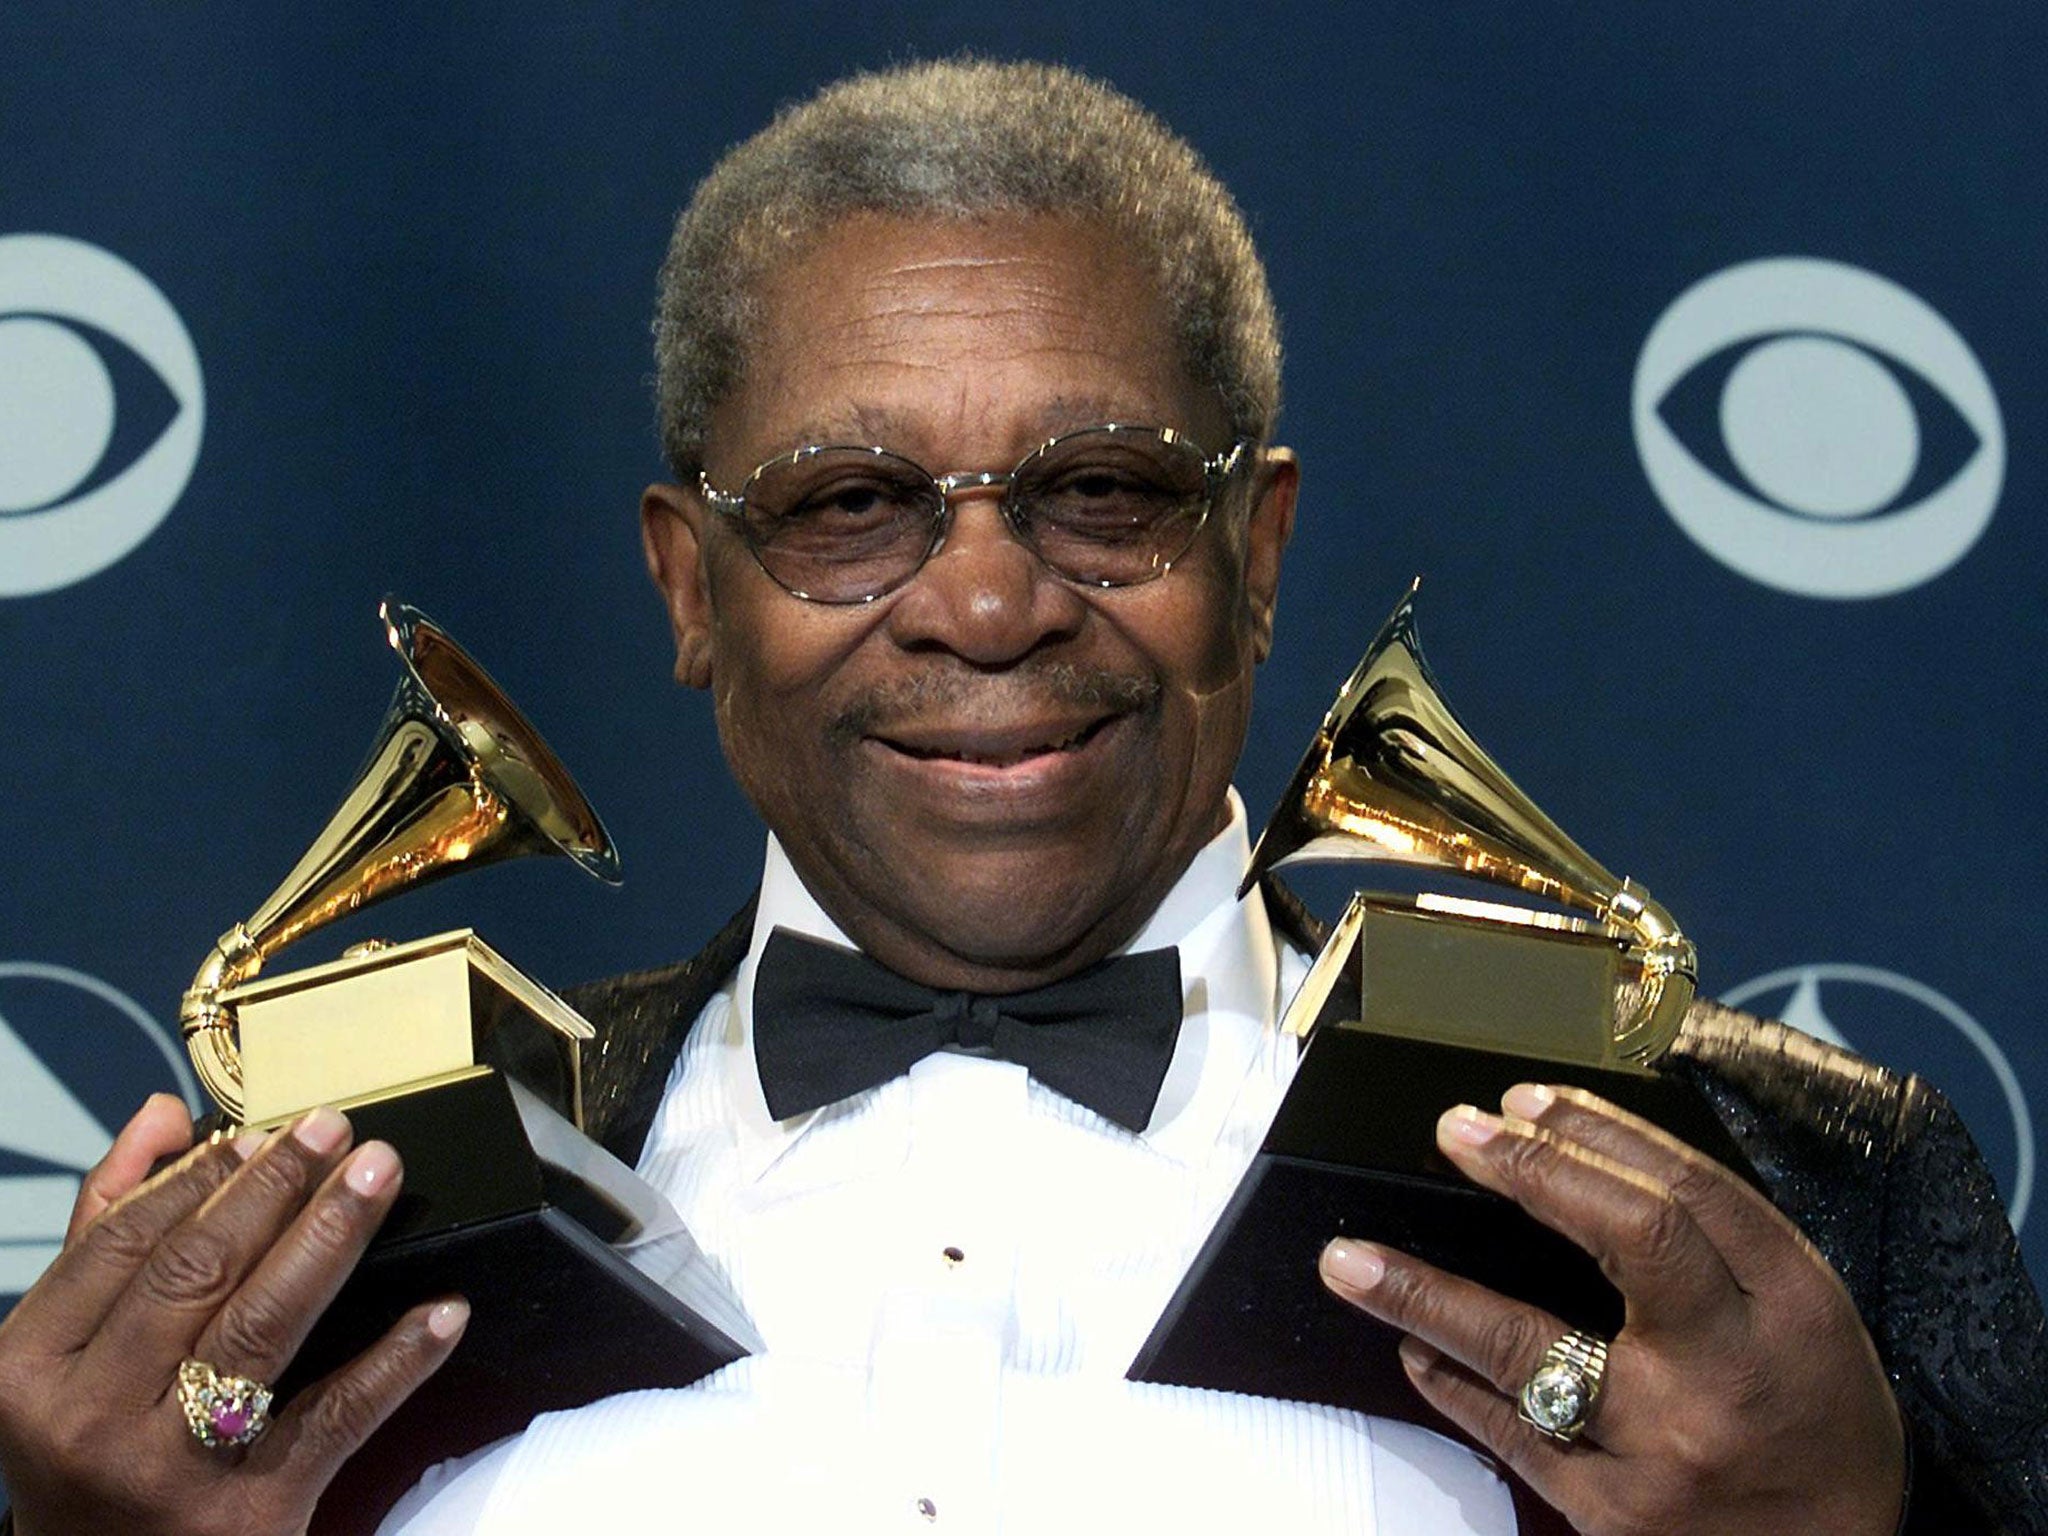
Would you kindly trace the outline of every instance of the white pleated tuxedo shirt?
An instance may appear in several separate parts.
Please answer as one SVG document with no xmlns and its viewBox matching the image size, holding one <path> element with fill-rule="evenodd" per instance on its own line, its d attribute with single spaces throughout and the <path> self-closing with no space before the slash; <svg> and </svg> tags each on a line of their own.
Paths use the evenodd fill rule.
<svg viewBox="0 0 2048 1536">
<path fill-rule="evenodd" d="M 1275 940 L 1261 898 L 1234 899 L 1248 856 L 1243 807 L 1232 794 L 1232 824 L 1201 852 L 1129 949 L 1178 946 L 1186 1004 L 1182 1029 L 1150 1124 L 1136 1135 L 1034 1082 L 1014 1063 L 949 1051 L 926 1058 L 901 1079 L 781 1123 L 767 1112 L 752 1053 L 751 995 L 760 953 L 775 927 L 846 945 L 771 838 L 751 948 L 726 988 L 705 1007 L 672 1072 L 639 1171 L 670 1198 L 748 1310 L 767 1348 L 689 1388 L 626 1394 L 539 1419 L 523 1434 L 430 1473 L 387 1518 L 379 1536 L 556 1536 L 561 1530 L 902 1533 L 908 1536 L 1248 1529 L 1393 1535 L 1514 1531 L 1510 1496 L 1488 1461 L 1418 1427 L 1317 1406 L 1125 1381 L 1122 1377 L 1260 1143 L 1296 1065 L 1296 1044 L 1274 1026 L 1307 961 Z"/>
</svg>

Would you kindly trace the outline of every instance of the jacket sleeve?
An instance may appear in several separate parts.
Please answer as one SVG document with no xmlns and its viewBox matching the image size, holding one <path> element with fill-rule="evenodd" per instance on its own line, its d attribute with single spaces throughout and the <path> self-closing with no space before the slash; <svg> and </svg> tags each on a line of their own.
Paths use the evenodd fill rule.
<svg viewBox="0 0 2048 1536">
<path fill-rule="evenodd" d="M 1783 1211 L 1806 1233 L 1841 1276 L 1872 1335 L 1910 1429 L 1914 1456 L 1913 1493 L 1905 1530 L 2048 1530 L 2048 1327 L 1988 1168 L 1946 1097 L 1917 1076 L 1902 1076 L 1789 1028 L 1711 1004 L 1697 1004 L 1665 1065 L 1703 1090 Z"/>
</svg>

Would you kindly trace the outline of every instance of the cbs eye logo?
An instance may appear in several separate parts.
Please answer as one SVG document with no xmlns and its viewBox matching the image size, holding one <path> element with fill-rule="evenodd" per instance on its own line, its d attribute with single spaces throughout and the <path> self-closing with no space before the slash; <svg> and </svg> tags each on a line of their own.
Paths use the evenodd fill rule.
<svg viewBox="0 0 2048 1536">
<path fill-rule="evenodd" d="M 1789 593 L 1835 599 L 1882 597 L 1928 582 L 1963 557 L 1991 521 L 2005 469 L 2005 429 L 1991 385 L 1970 348 L 1939 313 L 1899 285 L 1851 265 L 1817 259 L 1783 258 L 1750 262 L 1715 273 L 1683 292 L 1653 325 L 1638 360 L 1633 385 L 1633 433 L 1646 476 L 1673 519 L 1702 549 L 1745 577 Z"/>
<path fill-rule="evenodd" d="M 135 268 L 101 248 L 58 235 L 0 235 L 0 598 L 55 590 L 94 575 L 130 553 L 161 523 L 183 492 L 198 456 L 203 428 L 203 387 L 197 353 L 181 319 L 158 288 Z"/>
</svg>

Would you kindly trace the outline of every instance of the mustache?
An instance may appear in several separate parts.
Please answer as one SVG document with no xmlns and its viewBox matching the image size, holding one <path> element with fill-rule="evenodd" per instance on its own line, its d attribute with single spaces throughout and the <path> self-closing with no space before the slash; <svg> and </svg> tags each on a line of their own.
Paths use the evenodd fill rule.
<svg viewBox="0 0 2048 1536">
<path fill-rule="evenodd" d="M 1119 714 L 1133 713 L 1151 706 L 1163 691 L 1156 678 L 1048 660 L 991 674 L 937 668 L 876 685 L 854 696 L 833 718 L 831 730 L 846 741 L 873 735 L 880 730 L 937 715 L 956 725 L 997 724 L 1043 707 Z"/>
</svg>

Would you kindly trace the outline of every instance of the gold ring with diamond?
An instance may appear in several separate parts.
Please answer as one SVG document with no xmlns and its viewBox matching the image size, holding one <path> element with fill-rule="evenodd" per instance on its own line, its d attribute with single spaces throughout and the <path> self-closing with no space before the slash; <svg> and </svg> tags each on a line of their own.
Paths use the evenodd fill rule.
<svg viewBox="0 0 2048 1536">
<path fill-rule="evenodd" d="M 1598 1336 L 1572 1329 L 1551 1344 L 1523 1385 L 1517 1399 L 1519 1417 L 1549 1439 L 1568 1444 L 1576 1441 L 1585 1429 L 1602 1391 L 1609 1345 Z"/>
<path fill-rule="evenodd" d="M 257 1440 L 270 1426 L 271 1387 L 251 1378 L 224 1373 L 206 1362 L 189 1357 L 180 1364 L 175 1392 L 191 1433 L 203 1446 L 216 1450 L 245 1446 Z"/>
</svg>

